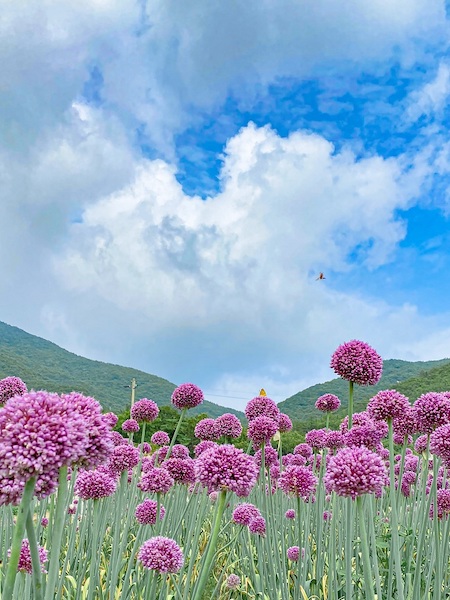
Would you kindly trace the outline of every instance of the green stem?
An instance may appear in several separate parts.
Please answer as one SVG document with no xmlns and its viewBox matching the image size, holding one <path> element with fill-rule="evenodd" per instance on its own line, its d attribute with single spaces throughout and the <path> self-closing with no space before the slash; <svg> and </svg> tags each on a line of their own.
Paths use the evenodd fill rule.
<svg viewBox="0 0 450 600">
<path fill-rule="evenodd" d="M 350 497 L 346 499 L 346 526 L 345 549 L 345 564 L 346 576 L 345 578 L 346 598 L 351 599 L 353 591 L 352 574 L 353 544 L 353 501 Z"/>
<path fill-rule="evenodd" d="M 354 384 L 352 381 L 349 381 L 349 393 L 348 414 L 348 430 L 352 427 L 353 407 Z"/>
<path fill-rule="evenodd" d="M 364 517 L 363 498 L 359 495 L 356 500 L 358 515 L 360 529 L 362 557 L 364 577 L 364 585 L 366 594 L 365 597 L 368 600 L 375 600 L 373 585 L 373 578 L 371 568 L 371 562 L 368 541 Z"/>
<path fill-rule="evenodd" d="M 26 482 L 19 507 L 17 515 L 16 525 L 14 530 L 10 557 L 5 578 L 5 584 L 2 596 L 3 600 L 12 600 L 12 598 L 19 560 L 23 537 L 24 535 L 27 515 L 29 511 L 35 488 L 36 478 L 33 477 Z"/>
<path fill-rule="evenodd" d="M 41 568 L 38 545 L 31 510 L 29 510 L 26 519 L 26 530 L 29 543 L 32 566 L 32 575 L 34 595 L 34 600 L 42 600 L 43 596 Z"/>
<path fill-rule="evenodd" d="M 180 429 L 181 425 L 182 422 L 187 410 L 187 408 L 183 408 L 178 422 L 170 443 L 169 448 L 166 455 L 165 460 L 168 460 L 170 457 L 172 449 L 174 445 Z"/>
<path fill-rule="evenodd" d="M 401 562 L 399 542 L 398 522 L 397 503 L 397 497 L 395 489 L 394 455 L 393 432 L 393 428 L 392 419 L 388 419 L 389 435 L 390 487 L 391 517 L 391 555 L 394 565 L 397 584 L 397 596 L 398 600 L 404 600 L 403 583 L 403 579 L 401 567 Z"/>
</svg>

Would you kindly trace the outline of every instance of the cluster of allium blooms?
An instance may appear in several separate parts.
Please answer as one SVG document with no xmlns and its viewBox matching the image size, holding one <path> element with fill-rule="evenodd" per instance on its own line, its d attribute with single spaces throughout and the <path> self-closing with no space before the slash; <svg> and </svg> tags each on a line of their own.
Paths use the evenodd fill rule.
<svg viewBox="0 0 450 600">
<path fill-rule="evenodd" d="M 340 431 L 330 430 L 327 436 L 326 447 L 330 450 L 335 450 L 344 446 L 344 440 L 343 435 Z"/>
<path fill-rule="evenodd" d="M 281 461 L 282 465 L 286 467 L 287 466 L 292 465 L 305 466 L 309 459 L 307 459 L 303 456 L 299 454 L 287 454 L 282 456 Z"/>
<path fill-rule="evenodd" d="M 414 449 L 416 453 L 420 454 L 424 453 L 427 449 L 428 445 L 428 435 L 424 434 L 418 437 L 415 441 L 414 445 Z"/>
<path fill-rule="evenodd" d="M 280 433 L 285 433 L 291 431 L 293 427 L 292 421 L 288 415 L 284 413 L 280 413 L 278 421 L 278 429 Z"/>
<path fill-rule="evenodd" d="M 366 409 L 369 416 L 376 421 L 385 421 L 397 419 L 402 417 L 402 415 L 410 409 L 409 399 L 405 396 L 395 390 L 382 390 L 370 399 Z"/>
<path fill-rule="evenodd" d="M 319 450 L 323 449 L 327 446 L 327 442 L 329 431 L 328 429 L 313 429 L 308 431 L 305 437 L 305 442 L 314 450 Z"/>
<path fill-rule="evenodd" d="M 218 446 L 219 445 L 215 442 L 210 440 L 204 440 L 195 446 L 194 451 L 196 457 L 198 457 L 204 451 Z"/>
<path fill-rule="evenodd" d="M 146 398 L 142 398 L 137 401 L 131 408 L 130 413 L 130 417 L 135 420 L 141 422 L 153 422 L 158 417 L 159 413 L 159 408 L 157 404 L 152 400 Z"/>
<path fill-rule="evenodd" d="M 195 427 L 194 432 L 195 437 L 201 440 L 214 440 L 218 437 L 215 431 L 215 420 L 211 418 L 205 418 L 200 420 Z"/>
<path fill-rule="evenodd" d="M 0 380 L 0 406 L 4 404 L 9 399 L 16 395 L 22 395 L 27 392 L 27 387 L 25 383 L 18 377 L 11 376 Z"/>
<path fill-rule="evenodd" d="M 111 441 L 112 439 L 113 446 L 117 446 L 123 444 L 127 444 L 128 440 L 123 437 L 120 433 L 116 431 L 112 431 L 110 435 Z"/>
<path fill-rule="evenodd" d="M 186 409 L 194 408 L 204 402 L 204 396 L 202 390 L 194 384 L 190 383 L 184 383 L 177 387 L 172 394 L 171 399 L 172 404 L 177 408 L 181 410 Z"/>
<path fill-rule="evenodd" d="M 385 464 L 379 455 L 362 446 L 355 446 L 348 448 L 344 448 L 340 450 L 333 456 L 329 458 L 324 479 L 325 488 L 328 493 L 335 492 L 340 496 L 349 497 L 354 499 L 358 496 L 369 493 L 381 494 L 382 489 L 388 482 L 388 474 Z"/>
<path fill-rule="evenodd" d="M 435 429 L 440 426 L 450 422 L 450 400 L 445 394 L 436 392 L 429 392 L 420 396 L 413 405 L 413 409 L 416 421 L 417 429 L 420 433 L 429 434 Z"/>
<path fill-rule="evenodd" d="M 225 445 L 220 445 L 204 452 L 196 459 L 195 470 L 197 481 L 207 488 L 209 492 L 214 491 L 229 490 L 241 497 L 247 497 L 256 482 L 258 472 L 258 468 L 253 458 L 234 446 L 227 444 Z"/>
<path fill-rule="evenodd" d="M 273 437 L 278 430 L 278 423 L 268 416 L 257 416 L 250 421 L 248 427 L 247 436 L 252 442 L 254 449 L 259 448 L 264 444 L 269 443 L 271 438 Z"/>
<path fill-rule="evenodd" d="M 312 447 L 307 443 L 300 443 L 294 447 L 293 454 L 302 456 L 306 459 L 308 460 L 312 457 L 313 453 Z"/>
<path fill-rule="evenodd" d="M 182 444 L 175 444 L 172 449 L 171 453 L 170 458 L 174 458 L 185 459 L 189 458 L 190 454 L 189 449 L 188 447 Z"/>
<path fill-rule="evenodd" d="M 235 574 L 231 574 L 227 577 L 226 584 L 227 589 L 234 590 L 238 589 L 241 583 L 240 577 Z"/>
<path fill-rule="evenodd" d="M 232 519 L 234 523 L 244 526 L 248 526 L 251 520 L 257 517 L 261 516 L 260 510 L 252 503 L 242 503 L 235 506 L 232 515 Z"/>
<path fill-rule="evenodd" d="M 288 509 L 285 513 L 285 517 L 288 519 L 295 519 L 295 510 L 293 509 Z"/>
<path fill-rule="evenodd" d="M 273 400 L 266 396 L 257 396 L 248 402 L 245 410 L 245 414 L 249 422 L 257 417 L 261 416 L 265 416 L 270 418 L 277 422 L 279 418 L 280 412 L 276 404 Z"/>
<path fill-rule="evenodd" d="M 269 467 L 273 465 L 278 464 L 278 454 L 277 450 L 270 445 L 266 445 L 264 451 L 265 467 Z M 261 466 L 262 456 L 262 451 L 261 449 L 255 452 L 254 459 L 259 467 Z"/>
<path fill-rule="evenodd" d="M 258 535 L 265 536 L 266 532 L 266 522 L 264 518 L 260 515 L 255 517 L 251 519 L 248 526 L 250 533 L 256 534 Z"/>
<path fill-rule="evenodd" d="M 115 446 L 109 458 L 109 466 L 111 470 L 117 473 L 121 473 L 123 471 L 133 469 L 139 462 L 139 458 L 140 458 L 138 449 L 130 444 L 124 444 Z"/>
<path fill-rule="evenodd" d="M 409 406 L 407 410 L 404 411 L 402 415 L 399 416 L 393 420 L 393 424 L 394 434 L 396 434 L 404 439 L 409 437 L 417 432 L 416 416 L 412 406 Z"/>
<path fill-rule="evenodd" d="M 138 522 L 143 525 L 150 524 L 148 525 L 153 525 L 156 523 L 157 511 L 157 501 L 149 499 L 145 499 L 144 501 L 137 506 L 135 512 L 135 516 Z M 160 520 L 162 520 L 165 514 L 165 507 L 161 505 L 160 507 L 159 516 Z"/>
<path fill-rule="evenodd" d="M 175 573 L 179 571 L 183 565 L 184 559 L 182 551 L 178 545 L 173 539 L 160 536 L 156 536 L 144 542 L 139 551 L 138 558 L 144 567 L 162 573 Z"/>
<path fill-rule="evenodd" d="M 450 513 L 450 489 L 437 489 L 437 515 L 438 519 L 447 518 Z M 430 509 L 430 518 L 434 518 L 434 506 L 435 505 L 431 504 Z"/>
<path fill-rule="evenodd" d="M 374 349 L 366 343 L 358 340 L 352 340 L 339 346 L 332 356 L 330 365 L 334 372 L 344 379 L 363 386 L 370 385 L 375 385 L 380 380 L 382 373 L 383 363 L 382 359 Z"/>
<path fill-rule="evenodd" d="M 28 539 L 24 539 L 22 542 L 17 569 L 18 572 L 24 572 L 32 574 L 32 564 L 31 553 Z M 46 571 L 43 565 L 48 559 L 48 554 L 45 548 L 41 546 L 38 546 L 38 551 L 39 559 L 41 566 L 41 571 L 46 574 Z M 8 552 L 8 558 L 12 554 L 10 549 Z"/>
<path fill-rule="evenodd" d="M 147 442 L 143 442 L 141 446 L 142 452 L 144 454 L 149 454 L 152 452 L 152 448 L 150 444 Z"/>
<path fill-rule="evenodd" d="M 343 435 L 344 443 L 348 446 L 365 446 L 372 450 L 377 450 L 382 439 L 387 435 L 388 431 L 387 423 L 378 421 L 378 422 L 369 420 L 363 425 L 355 425 Z"/>
<path fill-rule="evenodd" d="M 168 492 L 175 483 L 173 478 L 166 469 L 153 467 L 142 474 L 138 486 L 142 491 L 150 493 L 160 493 L 164 494 Z"/>
<path fill-rule="evenodd" d="M 335 411 L 339 409 L 341 403 L 339 397 L 333 394 L 324 394 L 317 399 L 315 406 L 318 410 L 325 412 L 331 412 Z"/>
<path fill-rule="evenodd" d="M 214 429 L 217 440 L 218 439 L 223 436 L 235 438 L 239 438 L 242 432 L 242 425 L 240 421 L 234 414 L 228 413 L 224 413 L 224 414 L 215 419 Z"/>
<path fill-rule="evenodd" d="M 190 484 L 195 482 L 195 471 L 194 469 L 195 461 L 189 457 L 184 459 L 171 457 L 163 463 L 162 467 L 167 470 L 176 483 L 185 484 Z"/>
<path fill-rule="evenodd" d="M 99 468 L 99 469 L 87 471 L 79 471 L 77 477 L 74 490 L 79 497 L 85 500 L 93 499 L 98 500 L 98 499 L 110 496 L 115 492 L 118 480 L 106 471 Z"/>
<path fill-rule="evenodd" d="M 128 419 L 123 422 L 122 426 L 122 430 L 127 433 L 133 433 L 138 432 L 140 428 L 138 422 L 134 419 Z"/>
<path fill-rule="evenodd" d="M 372 424 L 373 420 L 366 411 L 362 411 L 364 412 L 354 413 L 352 417 L 352 426 L 354 427 L 359 426 L 363 426 L 367 424 Z M 348 429 L 348 416 L 345 416 L 341 422 L 339 429 L 344 435 Z"/>
<path fill-rule="evenodd" d="M 300 548 L 297 546 L 292 546 L 287 549 L 287 557 L 290 561 L 295 562 L 296 562 L 300 559 L 300 553 L 303 559 L 305 555 L 305 551 L 303 547 L 301 550 L 301 554 L 300 552 Z"/>
<path fill-rule="evenodd" d="M 158 431 L 154 433 L 153 433 L 151 437 L 151 441 L 153 445 L 154 444 L 158 446 L 162 446 L 169 445 L 170 443 L 170 438 L 168 434 L 164 431 Z"/>
<path fill-rule="evenodd" d="M 115 413 L 111 412 L 110 412 L 103 414 L 103 418 L 104 422 L 112 428 L 115 427 L 118 421 L 118 417 Z"/>
<path fill-rule="evenodd" d="M 314 492 L 317 484 L 317 478 L 309 468 L 302 466 L 290 465 L 282 472 L 277 483 L 285 494 L 300 497 L 305 500 L 309 499 Z"/>
<path fill-rule="evenodd" d="M 441 425 L 441 426 L 434 430 L 430 437 L 430 452 L 443 460 L 444 463 L 447 467 L 450 466 L 450 424 Z"/>
</svg>

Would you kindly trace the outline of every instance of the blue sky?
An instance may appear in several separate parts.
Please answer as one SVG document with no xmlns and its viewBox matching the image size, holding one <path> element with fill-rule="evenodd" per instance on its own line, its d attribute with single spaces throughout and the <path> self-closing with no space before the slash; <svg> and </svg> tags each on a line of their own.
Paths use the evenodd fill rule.
<svg viewBox="0 0 450 600">
<path fill-rule="evenodd" d="M 450 321 L 450 245 L 449 26 L 446 3 L 442 0 L 334 0 L 269 0 L 265 2 L 234 0 L 222 3 L 118 0 L 82 0 L 75 4 L 49 0 L 32 7 L 7 0 L 0 16 L 0 90 L 0 219 L 4 225 L 0 239 L 0 319 L 43 337 L 83 356 L 143 369 L 178 383 L 194 381 L 211 400 L 240 409 L 263 386 L 277 402 L 312 384 L 334 377 L 328 362 L 337 345 L 354 338 L 366 340 L 386 358 L 428 360 L 449 357 Z M 326 280 L 315 281 L 322 270 Z"/>
</svg>

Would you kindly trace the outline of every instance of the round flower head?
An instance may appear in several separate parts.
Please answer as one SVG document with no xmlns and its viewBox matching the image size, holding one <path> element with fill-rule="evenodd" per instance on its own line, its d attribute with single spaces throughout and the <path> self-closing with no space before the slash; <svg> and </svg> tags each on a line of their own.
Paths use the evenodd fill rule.
<svg viewBox="0 0 450 600">
<path fill-rule="evenodd" d="M 293 427 L 292 421 L 288 415 L 284 413 L 280 413 L 278 423 L 278 429 L 280 433 L 285 433 L 291 431 Z"/>
<path fill-rule="evenodd" d="M 280 412 L 276 404 L 273 400 L 266 396 L 258 396 L 249 401 L 245 409 L 245 414 L 249 422 L 257 417 L 262 416 L 268 417 L 272 419 L 277 422 L 279 418 Z"/>
<path fill-rule="evenodd" d="M 300 556 L 300 548 L 297 546 L 292 546 L 287 549 L 287 558 L 291 561 L 296 562 L 299 560 Z"/>
<path fill-rule="evenodd" d="M 111 434 L 111 439 L 114 447 L 122 444 L 127 444 L 129 443 L 127 439 L 122 436 L 118 431 L 112 431 Z"/>
<path fill-rule="evenodd" d="M 188 458 L 184 459 L 171 457 L 163 463 L 162 467 L 168 471 L 176 483 L 185 484 L 195 483 L 195 472 L 194 468 L 195 462 L 192 458 Z"/>
<path fill-rule="evenodd" d="M 264 518 L 260 515 L 256 516 L 251 519 L 248 526 L 251 533 L 263 536 L 265 536 L 266 532 L 266 522 Z"/>
<path fill-rule="evenodd" d="M 227 577 L 226 584 L 227 589 L 234 590 L 238 589 L 241 583 L 240 577 L 235 574 L 231 574 Z"/>
<path fill-rule="evenodd" d="M 443 460 L 446 466 L 450 466 L 450 424 L 441 425 L 441 426 L 434 430 L 430 437 L 430 452 Z"/>
<path fill-rule="evenodd" d="M 135 516 L 138 522 L 143 525 L 148 524 L 153 525 L 156 523 L 157 507 L 157 501 L 149 499 L 146 499 L 136 507 Z M 165 508 L 161 504 L 160 509 L 159 517 L 161 521 L 165 514 Z"/>
<path fill-rule="evenodd" d="M 443 393 L 433 392 L 429 392 L 420 396 L 415 402 L 413 406 L 413 410 L 415 415 L 418 430 L 424 434 L 430 434 L 435 429 L 440 426 L 450 422 L 450 400 Z"/>
<path fill-rule="evenodd" d="M 139 431 L 139 426 L 138 422 L 134 419 L 128 419 L 123 422 L 122 426 L 122 430 L 127 433 L 134 433 Z"/>
<path fill-rule="evenodd" d="M 110 412 L 103 414 L 103 416 L 104 422 L 112 428 L 115 427 L 118 421 L 118 417 L 115 413 L 111 412 Z"/>
<path fill-rule="evenodd" d="M 158 417 L 159 413 L 159 408 L 157 404 L 152 400 L 145 398 L 139 400 L 131 407 L 130 416 L 137 421 L 144 422 L 152 422 Z"/>
<path fill-rule="evenodd" d="M 77 477 L 75 484 L 75 493 L 81 498 L 85 500 L 92 499 L 98 500 L 98 499 L 110 496 L 115 492 L 117 484 L 117 479 L 105 471 L 100 469 L 88 471 L 79 471 Z"/>
<path fill-rule="evenodd" d="M 248 526 L 251 520 L 256 517 L 261 516 L 260 510 L 253 504 L 249 503 L 241 503 L 236 506 L 233 511 L 232 515 L 232 519 L 234 523 L 244 526 Z"/>
<path fill-rule="evenodd" d="M 229 413 L 225 413 L 215 419 L 215 432 L 217 439 L 224 436 L 235 438 L 239 438 L 242 432 L 242 425 L 240 421 L 234 414 Z"/>
<path fill-rule="evenodd" d="M 197 481 L 207 488 L 209 492 L 214 491 L 229 490 L 241 497 L 247 497 L 256 482 L 258 472 L 258 468 L 253 458 L 246 454 L 241 450 L 232 445 L 220 445 L 204 452 L 196 459 L 195 471 Z"/>
<path fill-rule="evenodd" d="M 184 383 L 177 387 L 174 391 L 171 397 L 171 401 L 174 406 L 180 410 L 193 408 L 203 403 L 204 399 L 203 393 L 201 389 L 192 383 Z"/>
<path fill-rule="evenodd" d="M 290 520 L 295 519 L 295 510 L 293 509 L 288 509 L 285 513 L 285 517 Z"/>
<path fill-rule="evenodd" d="M 309 459 L 312 457 L 313 453 L 312 447 L 309 444 L 305 443 L 301 443 L 294 447 L 293 454 L 302 456 L 307 459 Z"/>
<path fill-rule="evenodd" d="M 344 441 L 342 433 L 339 431 L 332 430 L 328 432 L 326 442 L 326 447 L 331 450 L 335 450 L 340 447 L 344 446 Z"/>
<path fill-rule="evenodd" d="M 145 454 L 150 454 L 152 451 L 151 445 L 147 442 L 143 442 L 141 446 L 142 453 Z"/>
<path fill-rule="evenodd" d="M 0 406 L 4 404 L 8 400 L 14 396 L 18 395 L 22 395 L 27 392 L 27 387 L 25 383 L 18 377 L 11 376 L 0 380 Z"/>
<path fill-rule="evenodd" d="M 274 436 L 278 429 L 278 423 L 271 418 L 266 416 L 257 416 L 249 422 L 247 434 L 247 437 L 252 441 L 254 448 L 258 448 L 265 444 L 269 443 L 271 438 Z"/>
<path fill-rule="evenodd" d="M 218 437 L 215 431 L 215 420 L 211 418 L 206 418 L 199 421 L 195 427 L 194 432 L 195 437 L 201 440 L 214 440 Z"/>
<path fill-rule="evenodd" d="M 352 419 L 352 426 L 354 427 L 359 426 L 363 426 L 367 424 L 372 424 L 373 420 L 367 412 L 363 411 L 364 412 L 354 413 Z M 348 431 L 348 415 L 342 421 L 338 429 L 344 434 Z"/>
<path fill-rule="evenodd" d="M 159 446 L 169 445 L 170 443 L 170 438 L 168 434 L 164 431 L 157 431 L 151 436 L 151 440 L 152 444 Z"/>
<path fill-rule="evenodd" d="M 409 410 L 410 406 L 409 399 L 405 396 L 395 390 L 382 390 L 376 394 L 373 398 L 371 398 L 367 406 L 367 412 L 375 421 L 388 420 L 392 420 L 400 417 Z"/>
<path fill-rule="evenodd" d="M 200 454 L 206 450 L 219 446 L 216 442 L 209 440 L 204 440 L 195 446 L 194 451 L 196 457 L 200 456 Z"/>
<path fill-rule="evenodd" d="M 383 363 L 382 359 L 374 349 L 366 343 L 358 340 L 352 340 L 339 346 L 332 356 L 330 365 L 334 372 L 344 379 L 363 386 L 370 385 L 375 385 L 380 380 L 382 373 Z"/>
<path fill-rule="evenodd" d="M 275 464 L 278 464 L 278 454 L 277 450 L 270 445 L 266 445 L 264 450 L 265 466 L 269 467 Z M 262 450 L 257 450 L 259 451 L 255 452 L 254 458 L 259 468 L 261 466 L 262 454 Z"/>
<path fill-rule="evenodd" d="M 338 410 L 340 406 L 340 400 L 337 395 L 331 394 L 324 394 L 318 398 L 314 406 L 319 410 L 323 412 L 332 412 Z"/>
<path fill-rule="evenodd" d="M 135 447 L 130 444 L 123 444 L 115 447 L 114 448 L 109 460 L 109 465 L 112 470 L 117 473 L 134 468 L 139 463 L 139 451 Z"/>
<path fill-rule="evenodd" d="M 428 445 L 428 437 L 425 433 L 416 439 L 414 446 L 415 451 L 419 454 L 420 454 L 424 453 L 427 449 Z"/>
<path fill-rule="evenodd" d="M 327 441 L 329 430 L 325 429 L 313 429 L 306 433 L 305 438 L 305 442 L 311 446 L 315 450 L 321 450 L 327 446 Z"/>
<path fill-rule="evenodd" d="M 387 433 L 387 427 L 386 423 L 371 421 L 373 422 L 368 421 L 365 425 L 358 426 L 354 426 L 343 435 L 343 440 L 347 446 L 365 446 L 373 450 L 377 449 L 382 439 Z M 382 428 L 384 424 L 386 429 Z"/>
<path fill-rule="evenodd" d="M 173 478 L 166 469 L 153 467 L 142 474 L 138 486 L 142 491 L 150 493 L 160 493 L 164 494 L 168 492 L 175 483 Z"/>
<path fill-rule="evenodd" d="M 21 546 L 17 571 L 32 574 L 32 564 L 31 553 L 28 539 L 24 539 Z M 43 565 L 48 560 L 48 554 L 45 548 L 41 546 L 38 546 L 38 551 L 39 559 L 41 566 L 41 571 L 46 574 L 46 571 Z M 8 557 L 12 554 L 10 549 L 8 552 Z"/>
<path fill-rule="evenodd" d="M 146 541 L 141 547 L 138 554 L 138 558 L 144 567 L 162 573 L 175 573 L 179 571 L 183 565 L 184 559 L 183 553 L 178 545 L 173 539 L 160 536 L 156 536 Z"/>
<path fill-rule="evenodd" d="M 417 426 L 415 413 L 411 405 L 399 416 L 393 419 L 393 425 L 394 433 L 403 438 L 402 442 L 410 436 L 417 432 Z"/>
<path fill-rule="evenodd" d="M 302 466 L 290 465 L 281 474 L 278 481 L 279 486 L 285 494 L 300 497 L 306 501 L 314 492 L 317 484 L 317 477 L 312 473 L 311 469 Z"/>
<path fill-rule="evenodd" d="M 354 499 L 358 496 L 369 493 L 381 494 L 382 487 L 388 483 L 388 475 L 387 470 L 382 458 L 377 454 L 362 446 L 356 446 L 348 448 L 344 448 L 338 451 L 335 456 L 330 456 L 324 478 L 325 489 L 329 493 L 334 491 L 340 496 L 350 497 Z"/>
<path fill-rule="evenodd" d="M 186 446 L 182 444 L 175 444 L 172 449 L 171 453 L 170 458 L 174 458 L 185 459 L 189 458 L 190 456 L 189 448 Z"/>
</svg>

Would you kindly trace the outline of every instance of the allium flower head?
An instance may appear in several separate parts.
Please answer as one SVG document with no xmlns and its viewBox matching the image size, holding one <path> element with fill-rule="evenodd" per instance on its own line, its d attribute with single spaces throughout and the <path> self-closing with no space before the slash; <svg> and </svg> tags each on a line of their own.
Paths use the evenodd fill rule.
<svg viewBox="0 0 450 600">
<path fill-rule="evenodd" d="M 192 458 L 188 458 L 184 459 L 171 457 L 163 463 L 162 468 L 166 469 L 169 473 L 176 483 L 185 484 L 195 483 L 195 472 L 194 468 L 195 462 Z"/>
<path fill-rule="evenodd" d="M 343 436 L 343 440 L 347 446 L 365 446 L 372 450 L 377 450 L 382 438 L 386 436 L 388 432 L 386 423 L 378 421 L 378 422 L 368 420 L 366 424 L 360 426 L 356 425 L 346 432 Z"/>
<path fill-rule="evenodd" d="M 22 542 L 17 569 L 18 572 L 24 572 L 32 574 L 32 564 L 31 553 L 28 539 L 24 539 Z M 41 546 L 38 546 L 38 551 L 39 559 L 41 566 L 41 572 L 46 573 L 44 564 L 48 559 L 48 554 L 45 548 Z M 8 551 L 8 556 L 12 555 L 11 554 L 11 550 Z"/>
<path fill-rule="evenodd" d="M 239 576 L 235 574 L 231 574 L 227 577 L 226 584 L 227 589 L 234 590 L 238 589 L 241 583 L 241 580 Z"/>
<path fill-rule="evenodd" d="M 116 446 L 110 456 L 109 463 L 110 468 L 117 473 L 134 468 L 139 463 L 139 451 L 135 447 L 130 444 L 125 444 Z"/>
<path fill-rule="evenodd" d="M 266 522 L 264 518 L 260 515 L 252 518 L 249 523 L 248 527 L 250 532 L 258 535 L 265 536 L 266 532 Z"/>
<path fill-rule="evenodd" d="M 269 443 L 271 438 L 274 436 L 278 429 L 278 423 L 271 418 L 266 416 L 257 416 L 250 421 L 248 426 L 247 437 L 252 441 L 254 448 L 259 448 L 264 444 Z"/>
<path fill-rule="evenodd" d="M 227 444 L 225 445 L 220 445 L 204 452 L 196 459 L 195 471 L 197 481 L 207 488 L 209 492 L 214 491 L 229 490 L 241 497 L 247 497 L 256 482 L 258 472 L 258 468 L 253 458 L 246 454 L 241 450 L 232 445 Z"/>
<path fill-rule="evenodd" d="M 111 412 L 109 412 L 103 414 L 103 418 L 104 422 L 112 428 L 114 428 L 116 425 L 118 421 L 118 417 L 115 413 Z"/>
<path fill-rule="evenodd" d="M 156 445 L 159 446 L 169 445 L 170 443 L 170 438 L 168 434 L 164 431 L 156 431 L 151 437 L 151 442 Z"/>
<path fill-rule="evenodd" d="M 137 506 L 135 512 L 135 516 L 138 522 L 143 525 L 148 524 L 153 525 L 156 523 L 157 507 L 157 501 L 150 499 L 146 499 Z M 161 521 L 165 514 L 165 508 L 161 504 L 160 509 L 159 517 Z"/>
<path fill-rule="evenodd" d="M 414 446 L 415 451 L 419 454 L 421 454 L 427 450 L 428 444 L 428 437 L 425 433 L 416 439 Z"/>
<path fill-rule="evenodd" d="M 327 468 L 324 478 L 325 487 L 328 493 L 334 491 L 340 496 L 350 497 L 354 499 L 358 496 L 368 493 L 380 494 L 382 489 L 388 482 L 388 474 L 385 464 L 380 456 L 376 453 L 371 451 L 363 446 L 355 446 L 348 448 L 344 448 L 338 451 L 335 455 L 330 457 L 328 461 Z"/>
<path fill-rule="evenodd" d="M 131 408 L 130 414 L 131 418 L 132 418 L 139 422 L 153 422 L 158 417 L 159 413 L 159 408 L 157 404 L 152 400 L 146 398 L 142 398 L 137 401 Z"/>
<path fill-rule="evenodd" d="M 214 427 L 215 429 L 216 438 L 218 439 L 223 436 L 235 438 L 239 438 L 242 432 L 242 425 L 238 417 L 231 413 L 224 413 L 224 414 L 216 418 Z"/>
<path fill-rule="evenodd" d="M 134 419 L 128 419 L 123 422 L 122 426 L 122 430 L 127 433 L 133 433 L 138 432 L 140 428 L 138 422 Z"/>
<path fill-rule="evenodd" d="M 180 410 L 193 408 L 203 403 L 204 399 L 203 393 L 201 389 L 192 383 L 184 383 L 177 387 L 174 391 L 171 397 L 171 401 L 174 406 Z"/>
<path fill-rule="evenodd" d="M 430 437 L 430 452 L 443 460 L 446 466 L 450 466 L 450 424 L 441 425 L 441 426 L 434 430 Z"/>
<path fill-rule="evenodd" d="M 303 466 L 289 465 L 281 474 L 278 481 L 278 485 L 285 494 L 300 497 L 304 500 L 306 500 L 314 493 L 317 483 L 317 478 L 309 468 Z"/>
<path fill-rule="evenodd" d="M 25 383 L 19 378 L 14 376 L 10 376 L 0 380 L 0 406 L 4 404 L 9 399 L 16 395 L 22 395 L 27 392 L 27 387 Z"/>
<path fill-rule="evenodd" d="M 182 551 L 178 545 L 173 539 L 160 536 L 156 536 L 146 541 L 141 547 L 138 554 L 138 558 L 144 567 L 162 573 L 175 573 L 179 571 L 183 565 L 184 559 Z"/>
<path fill-rule="evenodd" d="M 440 426 L 450 422 L 450 400 L 443 393 L 433 392 L 429 392 L 420 396 L 415 402 L 413 406 L 413 410 L 415 415 L 418 431 L 424 434 L 430 434 L 435 429 Z"/>
<path fill-rule="evenodd" d="M 310 444 L 305 443 L 301 443 L 297 445 L 296 445 L 293 451 L 293 454 L 302 456 L 307 459 L 307 460 L 311 458 L 313 454 L 313 450 Z"/>
<path fill-rule="evenodd" d="M 330 365 L 334 372 L 344 379 L 363 386 L 370 385 L 375 385 L 380 380 L 382 373 L 383 363 L 382 359 L 374 349 L 366 343 L 358 340 L 352 340 L 339 346 L 332 356 Z"/>
<path fill-rule="evenodd" d="M 111 434 L 111 439 L 114 447 L 122 444 L 127 444 L 130 442 L 125 438 L 117 431 L 112 431 Z"/>
<path fill-rule="evenodd" d="M 277 450 L 270 445 L 266 445 L 264 449 L 265 459 L 265 467 L 269 467 L 275 464 L 278 464 L 278 454 Z M 261 449 L 255 452 L 254 458 L 259 468 L 261 466 L 262 456 L 262 451 Z"/>
<path fill-rule="evenodd" d="M 323 412 L 332 412 L 338 410 L 340 406 L 340 400 L 337 395 L 331 394 L 324 394 L 318 398 L 314 406 L 319 410 Z"/>
<path fill-rule="evenodd" d="M 190 456 L 189 448 L 186 446 L 182 444 L 175 444 L 172 449 L 170 456 L 170 458 L 174 458 L 185 459 L 189 458 Z"/>
<path fill-rule="evenodd" d="M 305 442 L 311 446 L 315 450 L 321 450 L 327 446 L 327 441 L 329 430 L 324 428 L 322 429 L 313 429 L 307 432 L 305 436 Z"/>
<path fill-rule="evenodd" d="M 211 418 L 205 418 L 200 420 L 195 427 L 194 432 L 195 437 L 201 440 L 214 440 L 218 437 L 215 431 L 215 420 Z"/>
<path fill-rule="evenodd" d="M 284 413 L 280 413 L 278 421 L 278 429 L 280 433 L 285 433 L 291 431 L 293 427 L 292 421 L 288 415 Z"/>
<path fill-rule="evenodd" d="M 159 493 L 166 494 L 175 482 L 173 478 L 166 469 L 153 467 L 142 474 L 138 486 L 142 491 L 150 493 Z"/>
<path fill-rule="evenodd" d="M 236 506 L 233 511 L 232 515 L 232 519 L 234 523 L 239 524 L 243 526 L 248 526 L 251 520 L 256 517 L 261 515 L 260 511 L 254 504 L 248 503 L 241 503 Z"/>
<path fill-rule="evenodd" d="M 377 421 L 401 418 L 402 415 L 410 409 L 409 399 L 405 396 L 395 390 L 382 390 L 370 399 L 366 409 L 368 414 L 376 421 Z"/>
<path fill-rule="evenodd" d="M 285 517 L 290 520 L 295 519 L 295 510 L 293 509 L 288 509 L 285 513 Z"/>
<path fill-rule="evenodd" d="M 218 446 L 217 442 L 216 442 L 209 440 L 204 440 L 195 446 L 194 451 L 196 457 L 198 457 L 204 451 Z"/>
<path fill-rule="evenodd" d="M 273 400 L 266 396 L 258 396 L 249 401 L 245 409 L 245 414 L 249 422 L 257 417 L 261 416 L 265 416 L 270 418 L 277 422 L 279 417 L 280 411 L 276 404 Z"/>
<path fill-rule="evenodd" d="M 95 469 L 97 470 L 83 471 L 78 471 L 77 478 L 75 484 L 75 493 L 81 498 L 85 500 L 91 499 L 98 500 L 98 499 L 110 496 L 115 492 L 117 485 L 117 479 L 106 471 L 101 469 Z"/>
<path fill-rule="evenodd" d="M 373 421 L 372 417 L 365 411 L 363 411 L 358 413 L 354 413 L 352 417 L 352 426 L 354 427 L 359 426 L 363 426 L 367 424 L 372 425 Z M 348 416 L 345 416 L 341 422 L 339 429 L 344 435 L 348 431 Z"/>
<path fill-rule="evenodd" d="M 344 439 L 342 434 L 340 431 L 330 430 L 327 435 L 326 443 L 326 447 L 331 450 L 334 450 L 343 446 L 344 446 Z"/>
<path fill-rule="evenodd" d="M 296 562 L 299 560 L 300 556 L 300 548 L 297 546 L 292 546 L 287 549 L 287 558 L 291 561 Z"/>
</svg>

